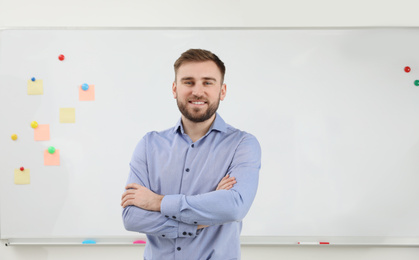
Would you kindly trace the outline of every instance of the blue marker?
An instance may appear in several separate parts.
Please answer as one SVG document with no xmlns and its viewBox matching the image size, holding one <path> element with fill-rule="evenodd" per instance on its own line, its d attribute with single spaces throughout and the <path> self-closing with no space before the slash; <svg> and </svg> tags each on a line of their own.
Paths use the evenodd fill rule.
<svg viewBox="0 0 419 260">
<path fill-rule="evenodd" d="M 86 91 L 89 89 L 89 85 L 87 83 L 83 83 L 85 84 L 82 84 L 82 88 L 85 92 Z"/>
<path fill-rule="evenodd" d="M 32 77 L 31 79 L 33 82 L 36 81 L 35 77 Z"/>
<path fill-rule="evenodd" d="M 85 240 L 81 243 L 84 244 L 96 244 L 96 241 L 92 240 Z"/>
</svg>

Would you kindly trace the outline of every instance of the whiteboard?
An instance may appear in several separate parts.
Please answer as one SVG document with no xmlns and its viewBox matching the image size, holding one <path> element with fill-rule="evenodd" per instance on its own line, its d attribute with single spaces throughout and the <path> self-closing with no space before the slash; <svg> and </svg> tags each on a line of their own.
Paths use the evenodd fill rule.
<svg viewBox="0 0 419 260">
<path fill-rule="evenodd" d="M 137 235 L 124 230 L 121 218 L 120 200 L 129 171 L 128 164 L 135 146 L 146 132 L 171 128 L 181 116 L 170 91 L 174 77 L 173 64 L 182 52 L 190 48 L 210 49 L 226 63 L 227 98 L 221 103 L 219 112 L 226 122 L 257 137 L 262 147 L 262 164 L 258 194 L 250 211 L 244 220 L 243 237 L 348 237 L 375 237 L 377 241 L 398 237 L 417 239 L 419 235 L 419 188 L 419 88 L 413 84 L 419 77 L 419 29 L 409 29 L 357 29 L 335 30 L 218 29 L 92 30 L 3 30 L 0 35 L 0 159 L 0 231 L 2 239 L 25 238 L 123 238 Z M 60 150 L 61 166 L 43 166 L 43 151 L 51 145 Z M 50 141 L 34 141 L 34 132 L 29 123 L 34 120 L 41 124 L 50 124 Z M 78 87 L 84 83 L 95 85 L 95 101 L 78 101 Z M 31 181 L 30 185 L 14 185 L 14 169 L 21 167 L 30 169 Z M 76 122 L 72 124 L 59 124 L 59 108 L 72 107 L 76 109 Z M 27 95 L 27 80 L 33 77 L 43 80 L 44 95 Z M 10 137 L 15 132 L 19 139 L 13 142 Z M 404 66 L 411 66 L 411 73 L 404 72 Z M 60 53 L 65 55 L 65 61 L 57 60 Z"/>
</svg>

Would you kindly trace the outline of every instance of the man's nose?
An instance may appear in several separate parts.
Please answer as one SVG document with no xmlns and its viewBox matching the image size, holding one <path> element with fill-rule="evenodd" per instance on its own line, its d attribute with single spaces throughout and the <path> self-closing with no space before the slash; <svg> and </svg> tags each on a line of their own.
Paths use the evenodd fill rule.
<svg viewBox="0 0 419 260">
<path fill-rule="evenodd" d="M 193 89 L 193 93 L 192 94 L 199 97 L 202 96 L 203 96 L 204 92 L 204 85 L 203 87 L 202 83 L 199 83 L 195 85 Z"/>
</svg>

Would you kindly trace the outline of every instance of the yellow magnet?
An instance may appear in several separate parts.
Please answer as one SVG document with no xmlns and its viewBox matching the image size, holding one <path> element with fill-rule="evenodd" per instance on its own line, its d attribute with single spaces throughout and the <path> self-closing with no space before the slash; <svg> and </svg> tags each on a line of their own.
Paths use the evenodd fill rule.
<svg viewBox="0 0 419 260">
<path fill-rule="evenodd" d="M 17 140 L 17 138 L 18 138 L 16 134 L 13 134 L 11 137 L 12 140 Z"/>
<path fill-rule="evenodd" d="M 38 127 L 38 123 L 36 121 L 32 121 L 31 123 L 31 127 L 35 129 L 36 128 Z"/>
</svg>

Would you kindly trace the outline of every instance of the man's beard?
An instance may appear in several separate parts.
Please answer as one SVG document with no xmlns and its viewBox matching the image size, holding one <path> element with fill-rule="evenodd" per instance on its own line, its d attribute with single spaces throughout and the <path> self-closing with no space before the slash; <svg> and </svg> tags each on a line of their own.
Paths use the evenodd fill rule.
<svg viewBox="0 0 419 260">
<path fill-rule="evenodd" d="M 203 122 L 209 119 L 214 115 L 217 110 L 218 109 L 220 100 L 217 100 L 219 101 L 212 104 L 208 103 L 208 107 L 204 113 L 202 114 L 194 113 L 190 113 L 190 111 L 188 111 L 187 104 L 188 106 L 188 101 L 185 103 L 180 102 L 178 98 L 177 100 L 177 104 L 180 111 L 184 117 L 193 122 L 198 123 Z"/>
</svg>

